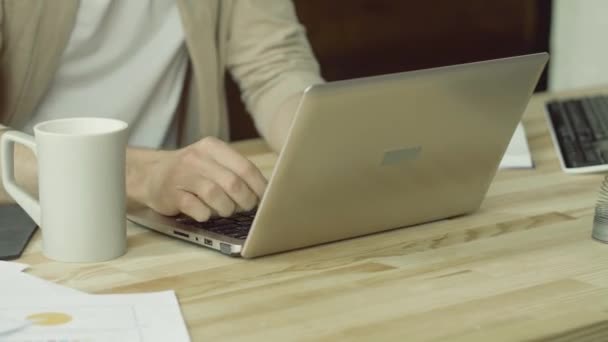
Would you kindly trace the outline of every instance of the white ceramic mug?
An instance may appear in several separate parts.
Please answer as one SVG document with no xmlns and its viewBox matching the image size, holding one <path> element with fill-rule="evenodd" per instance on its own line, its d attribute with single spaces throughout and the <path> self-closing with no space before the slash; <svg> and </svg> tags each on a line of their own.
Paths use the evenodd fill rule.
<svg viewBox="0 0 608 342">
<path fill-rule="evenodd" d="M 109 260 L 123 255 L 126 250 L 126 197 L 125 174 L 126 145 L 128 136 L 126 123 L 118 120 L 101 118 L 71 118 L 46 121 L 34 126 L 34 137 L 18 131 L 9 131 L 4 133 L 1 140 L 2 156 L 2 178 L 5 189 L 41 228 L 44 254 L 51 259 L 68 262 L 96 262 Z M 14 170 L 14 143 L 20 143 L 28 147 L 37 155 L 38 163 L 39 202 L 15 183 Z"/>
</svg>

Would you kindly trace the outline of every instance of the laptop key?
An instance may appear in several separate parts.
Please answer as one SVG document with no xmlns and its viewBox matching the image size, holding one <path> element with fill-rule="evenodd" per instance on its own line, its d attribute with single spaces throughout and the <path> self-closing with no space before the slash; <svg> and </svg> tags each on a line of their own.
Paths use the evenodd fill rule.
<svg viewBox="0 0 608 342">
<path fill-rule="evenodd" d="M 598 164 L 600 161 L 600 159 L 596 153 L 596 151 L 594 150 L 584 150 L 585 163 L 593 165 L 594 164 Z"/>
<path fill-rule="evenodd" d="M 227 225 L 219 225 L 206 228 L 208 230 L 215 232 L 220 232 L 224 233 L 225 232 L 229 232 L 234 230 L 239 227 L 237 225 L 229 224 Z"/>
<path fill-rule="evenodd" d="M 252 223 L 252 222 L 257 210 L 255 209 L 251 211 L 238 213 L 231 217 L 214 217 L 207 221 L 203 222 L 199 222 L 185 215 L 181 215 L 175 218 L 176 222 L 186 225 L 229 237 L 236 239 L 246 239 L 249 233 Z"/>
</svg>

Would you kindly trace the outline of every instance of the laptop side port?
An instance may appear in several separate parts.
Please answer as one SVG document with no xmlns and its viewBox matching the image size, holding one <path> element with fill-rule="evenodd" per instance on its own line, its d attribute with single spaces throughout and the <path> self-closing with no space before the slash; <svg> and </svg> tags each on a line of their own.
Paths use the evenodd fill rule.
<svg viewBox="0 0 608 342">
<path fill-rule="evenodd" d="M 209 239 L 205 238 L 203 242 L 204 242 L 205 245 L 209 246 L 213 246 L 213 241 Z"/>
<path fill-rule="evenodd" d="M 186 233 L 176 230 L 173 230 L 173 233 L 178 236 L 186 238 L 190 239 L 190 235 Z"/>
<path fill-rule="evenodd" d="M 220 242 L 220 252 L 229 255 L 231 255 L 232 250 L 230 245 L 229 244 Z"/>
</svg>

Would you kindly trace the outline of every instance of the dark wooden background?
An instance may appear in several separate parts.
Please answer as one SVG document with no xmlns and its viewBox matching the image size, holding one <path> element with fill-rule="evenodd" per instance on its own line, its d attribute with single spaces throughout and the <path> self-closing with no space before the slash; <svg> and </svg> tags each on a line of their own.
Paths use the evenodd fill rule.
<svg viewBox="0 0 608 342">
<path fill-rule="evenodd" d="M 424 1 L 402 0 L 294 0 L 300 20 L 306 27 L 311 44 L 321 66 L 323 76 L 329 81 L 455 64 L 549 50 L 551 0 L 428 0 Z M 232 140 L 239 140 L 258 136 L 250 117 L 243 107 L 237 86 L 229 78 L 227 85 Z M 546 76 L 544 75 L 537 90 L 546 89 Z"/>
</svg>

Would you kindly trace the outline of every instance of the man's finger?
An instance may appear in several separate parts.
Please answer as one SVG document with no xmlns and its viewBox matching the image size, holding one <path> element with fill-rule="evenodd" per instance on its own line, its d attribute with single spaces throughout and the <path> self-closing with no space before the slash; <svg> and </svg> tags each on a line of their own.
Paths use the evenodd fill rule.
<svg viewBox="0 0 608 342">
<path fill-rule="evenodd" d="M 258 204 L 258 198 L 251 188 L 247 184 L 244 180 L 234 173 L 229 169 L 218 163 L 215 160 L 209 159 L 207 160 L 202 160 L 199 168 L 201 176 L 209 179 L 217 183 L 232 200 L 241 208 L 247 211 L 252 209 Z"/>
<path fill-rule="evenodd" d="M 183 213 L 189 216 L 199 222 L 203 222 L 208 220 L 211 216 L 212 213 L 210 208 L 205 205 L 198 197 L 191 193 L 186 191 L 180 191 L 177 200 L 179 210 Z"/>
<path fill-rule="evenodd" d="M 267 181 L 257 167 L 250 161 L 226 144 L 218 140 L 214 140 L 211 144 L 214 144 L 209 150 L 211 157 L 217 162 L 231 171 L 238 176 L 243 179 L 246 183 L 261 200 L 267 185 Z"/>
<path fill-rule="evenodd" d="M 225 193 L 224 189 L 213 181 L 208 179 L 200 179 L 197 183 L 195 193 L 200 198 L 220 216 L 225 217 L 229 217 L 235 212 L 236 206 L 235 202 Z"/>
</svg>

